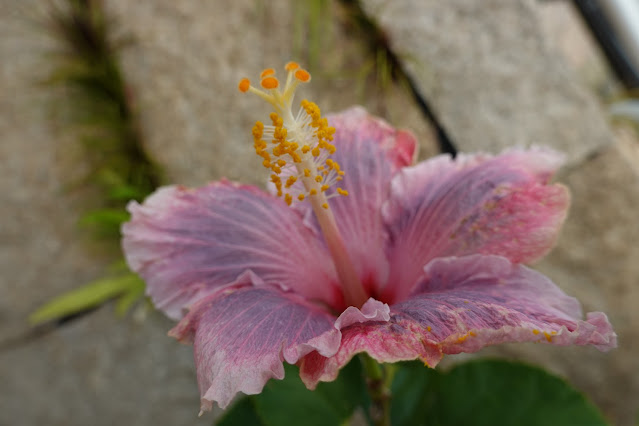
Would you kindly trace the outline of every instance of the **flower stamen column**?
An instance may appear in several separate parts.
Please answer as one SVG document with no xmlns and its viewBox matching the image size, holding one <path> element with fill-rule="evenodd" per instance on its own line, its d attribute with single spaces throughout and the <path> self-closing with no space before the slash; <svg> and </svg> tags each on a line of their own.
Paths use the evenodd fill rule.
<svg viewBox="0 0 639 426">
<path fill-rule="evenodd" d="M 328 157 L 337 150 L 331 143 L 335 129 L 329 126 L 327 120 L 321 117 L 320 108 L 315 104 L 303 99 L 298 113 L 293 115 L 292 104 L 296 89 L 299 84 L 310 81 L 311 75 L 296 63 L 290 61 L 285 67 L 288 72 L 285 87 L 280 92 L 278 80 L 273 69 L 265 69 L 260 76 L 262 90 L 251 85 L 249 80 L 245 78 L 241 80 L 238 87 L 240 91 L 254 93 L 272 105 L 275 111 L 270 114 L 272 124 L 267 126 L 258 121 L 253 128 L 254 147 L 258 156 L 263 158 L 263 166 L 272 171 L 271 178 L 279 196 L 289 205 L 309 200 L 331 255 L 343 290 L 345 303 L 350 306 L 361 307 L 368 298 L 350 259 L 329 204 L 329 199 L 336 196 L 347 196 L 348 192 L 338 187 L 331 195 L 326 192 L 343 179 L 344 173 L 337 162 Z"/>
</svg>

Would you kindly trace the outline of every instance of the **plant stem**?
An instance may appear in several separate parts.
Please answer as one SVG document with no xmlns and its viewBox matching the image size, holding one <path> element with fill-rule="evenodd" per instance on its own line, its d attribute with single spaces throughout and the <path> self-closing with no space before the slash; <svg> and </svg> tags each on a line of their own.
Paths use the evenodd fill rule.
<svg viewBox="0 0 639 426">
<path fill-rule="evenodd" d="M 367 385 L 371 399 L 371 404 L 369 414 L 374 425 L 379 426 L 390 426 L 390 410 L 391 392 L 390 387 L 395 371 L 394 365 L 388 364 L 381 364 L 372 358 L 368 354 L 364 353 L 360 355 L 366 376 Z"/>
</svg>

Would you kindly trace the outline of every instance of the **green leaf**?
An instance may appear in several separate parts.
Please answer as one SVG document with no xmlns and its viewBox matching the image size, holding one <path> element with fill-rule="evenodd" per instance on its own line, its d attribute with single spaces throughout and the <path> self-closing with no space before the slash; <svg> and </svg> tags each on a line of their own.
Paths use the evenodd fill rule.
<svg viewBox="0 0 639 426">
<path fill-rule="evenodd" d="M 366 399 L 366 388 L 359 359 L 354 358 L 340 373 L 338 379 L 329 383 L 320 383 L 315 391 L 308 390 L 299 378 L 299 372 L 296 366 L 285 364 L 285 377 L 282 381 L 274 380 L 269 381 L 261 393 L 241 400 L 230 409 L 231 413 L 224 416 L 218 424 L 227 425 L 260 425 L 271 426 L 290 425 L 321 426 L 342 425 L 353 413 L 356 408 L 364 403 Z M 247 416 L 243 424 L 240 416 Z M 249 419 L 258 419 L 253 422 Z"/>
<path fill-rule="evenodd" d="M 411 425 L 438 426 L 471 425 L 480 426 L 488 425 L 547 426 L 601 426 L 607 424 L 600 413 L 588 400 L 565 381 L 548 373 L 540 368 L 512 362 L 496 360 L 484 360 L 465 363 L 443 373 L 428 368 L 418 363 L 403 364 L 397 373 L 392 388 L 391 417 L 393 426 Z"/>
<path fill-rule="evenodd" d="M 114 187 L 109 190 L 108 197 L 110 199 L 116 201 L 141 200 L 147 195 L 145 191 L 130 185 L 123 185 Z"/>
<path fill-rule="evenodd" d="M 391 386 L 391 423 L 394 425 L 428 425 L 424 419 L 424 412 L 429 414 L 434 411 L 435 397 L 435 393 L 438 385 L 437 380 L 441 374 L 436 370 L 426 367 L 421 362 L 415 362 L 396 364 L 396 370 L 393 382 Z"/>
<path fill-rule="evenodd" d="M 99 209 L 88 212 L 81 218 L 81 223 L 86 225 L 93 224 L 120 224 L 130 219 L 129 213 L 122 209 L 113 209 L 105 208 L 103 209 Z"/>
<path fill-rule="evenodd" d="M 255 407 L 253 399 L 249 397 L 243 397 L 232 405 L 219 419 L 216 424 L 219 426 L 264 426 L 265 424 L 259 417 Z"/>
<path fill-rule="evenodd" d="M 116 237 L 120 237 L 120 228 L 121 224 L 129 220 L 130 216 L 128 212 L 123 209 L 113 208 L 104 208 L 102 209 L 93 210 L 82 215 L 79 223 L 83 226 L 89 227 L 93 230 L 100 236 L 107 237 L 111 236 Z"/>
<path fill-rule="evenodd" d="M 118 298 L 115 309 L 117 315 L 124 316 L 134 304 L 144 298 L 146 285 L 140 278 L 136 276 L 137 280 L 132 282 L 126 289 L 124 293 Z"/>
<path fill-rule="evenodd" d="M 97 306 L 130 290 L 130 289 L 139 287 L 140 279 L 137 275 L 131 273 L 126 275 L 101 279 L 87 284 L 77 289 L 73 290 L 55 298 L 39 308 L 28 317 L 30 322 L 35 325 L 57 319 L 83 311 Z"/>
</svg>

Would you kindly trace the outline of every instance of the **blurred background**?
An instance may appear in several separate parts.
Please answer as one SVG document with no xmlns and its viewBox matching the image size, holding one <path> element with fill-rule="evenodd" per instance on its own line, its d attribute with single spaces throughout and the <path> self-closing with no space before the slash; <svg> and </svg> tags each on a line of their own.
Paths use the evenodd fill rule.
<svg viewBox="0 0 639 426">
<path fill-rule="evenodd" d="M 602 410 L 613 425 L 635 425 L 639 410 L 639 225 L 639 155 L 636 52 L 625 20 L 637 7 L 617 10 L 613 1 L 455 0 L 269 0 L 132 2 L 124 0 L 0 0 L 0 190 L 3 194 L 0 245 L 0 425 L 173 425 L 212 424 L 215 413 L 198 419 L 199 401 L 191 349 L 165 336 L 172 324 L 143 299 L 143 285 L 123 267 L 117 232 L 127 199 L 142 199 L 160 184 L 200 185 L 222 177 L 263 186 L 265 177 L 256 166 L 250 135 L 251 125 L 268 111 L 256 97 L 242 96 L 236 89 L 240 77 L 255 77 L 264 68 L 281 66 L 293 59 L 310 69 L 314 80 L 302 92 L 328 113 L 359 103 L 395 126 L 413 131 L 420 142 L 420 160 L 441 152 L 498 152 L 510 146 L 547 145 L 566 153 L 567 162 L 557 179 L 572 188 L 573 206 L 556 249 L 536 267 L 583 303 L 585 311 L 606 311 L 619 336 L 619 348 L 605 355 L 592 348 L 560 348 L 543 345 L 508 345 L 486 349 L 478 356 L 503 356 L 535 362 L 568 379 Z"/>
</svg>

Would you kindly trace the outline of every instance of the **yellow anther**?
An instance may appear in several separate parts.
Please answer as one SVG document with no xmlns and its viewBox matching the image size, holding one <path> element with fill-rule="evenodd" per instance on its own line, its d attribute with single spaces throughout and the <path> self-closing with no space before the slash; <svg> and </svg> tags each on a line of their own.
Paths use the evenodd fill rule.
<svg viewBox="0 0 639 426">
<path fill-rule="evenodd" d="M 535 329 L 532 330 L 533 334 L 537 335 L 541 332 L 539 330 Z"/>
<path fill-rule="evenodd" d="M 272 120 L 273 126 L 278 127 L 282 127 L 283 123 L 283 120 L 277 113 L 273 112 L 271 114 L 270 112 L 269 118 Z"/>
<path fill-rule="evenodd" d="M 276 127 L 274 131 L 274 139 L 275 139 L 279 141 L 283 141 L 286 139 L 287 135 L 287 129 L 282 127 Z"/>
<path fill-rule="evenodd" d="M 266 89 L 275 89 L 279 86 L 279 82 L 276 77 L 268 76 L 261 80 L 261 86 Z"/>
<path fill-rule="evenodd" d="M 238 89 L 242 92 L 244 93 L 248 91 L 250 87 L 250 80 L 247 78 L 242 78 L 239 83 L 238 85 Z"/>
<path fill-rule="evenodd" d="M 252 129 L 253 143 L 256 154 L 261 157 L 263 166 L 272 171 L 271 179 L 278 195 L 290 206 L 295 199 L 302 201 L 311 196 L 315 196 L 312 202 L 328 210 L 329 206 L 325 201 L 335 195 L 349 195 L 343 188 L 336 188 L 336 194 L 324 195 L 327 190 L 341 180 L 344 173 L 337 162 L 329 157 L 337 149 L 331 144 L 335 130 L 321 114 L 319 107 L 314 103 L 307 100 L 302 100 L 300 112 L 291 111 L 296 89 L 300 84 L 311 81 L 311 74 L 297 63 L 289 62 L 284 66 L 288 73 L 285 80 L 280 84 L 274 68 L 265 68 L 260 75 L 260 87 L 253 86 L 248 79 L 242 79 L 237 87 L 243 92 L 250 91 L 272 105 L 274 112 L 270 114 L 271 125 L 266 126 L 260 122 L 256 122 Z M 285 169 L 287 173 L 286 177 L 280 176 Z M 301 185 L 295 185 L 302 177 Z"/>
<path fill-rule="evenodd" d="M 296 79 L 302 82 L 306 83 L 310 81 L 311 80 L 311 76 L 309 72 L 301 68 L 296 70 L 294 75 Z"/>
<path fill-rule="evenodd" d="M 298 179 L 294 176 L 290 176 L 287 180 L 285 186 L 286 188 L 290 188 L 297 180 Z"/>
<path fill-rule="evenodd" d="M 547 332 L 543 332 L 543 333 L 545 337 L 548 342 L 552 342 L 552 336 Z"/>
<path fill-rule="evenodd" d="M 431 326 L 427 326 L 427 330 L 429 333 L 432 329 Z"/>
<path fill-rule="evenodd" d="M 285 65 L 285 70 L 290 71 L 296 70 L 296 69 L 300 68 L 300 65 L 292 60 Z"/>
<path fill-rule="evenodd" d="M 267 68 L 262 71 L 260 75 L 260 79 L 262 79 L 268 76 L 274 75 L 275 74 L 275 70 L 272 68 Z"/>
<path fill-rule="evenodd" d="M 263 130 L 264 126 L 262 122 L 258 121 L 257 121 L 253 127 L 252 132 L 254 138 L 257 139 L 261 139 L 261 138 L 263 134 Z"/>
</svg>

